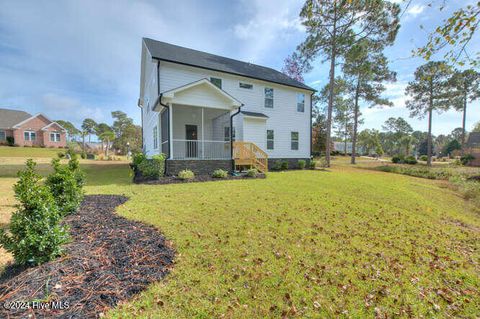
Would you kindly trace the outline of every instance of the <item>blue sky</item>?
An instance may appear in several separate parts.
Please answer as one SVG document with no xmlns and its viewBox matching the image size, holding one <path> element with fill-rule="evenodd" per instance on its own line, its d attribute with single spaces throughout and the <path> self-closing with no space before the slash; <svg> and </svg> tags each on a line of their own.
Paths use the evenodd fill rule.
<svg viewBox="0 0 480 319">
<path fill-rule="evenodd" d="M 43 112 L 53 119 L 65 119 L 79 125 L 86 116 L 97 121 L 111 123 L 110 111 L 123 110 L 140 124 L 140 113 L 136 105 L 139 92 L 141 37 L 148 37 L 241 60 L 281 69 L 284 59 L 304 38 L 305 34 L 298 17 L 303 1 L 270 0 L 234 1 L 100 1 L 96 0 L 68 1 L 32 1 L 0 0 L 0 107 L 23 109 L 32 113 Z M 420 59 L 411 57 L 411 51 L 425 42 L 428 33 L 450 12 L 458 6 L 458 1 L 446 1 L 448 7 L 442 12 L 428 5 L 431 1 L 414 0 L 402 16 L 402 25 L 395 45 L 385 51 L 391 62 L 391 68 L 398 73 L 398 81 L 389 85 L 386 94 L 396 105 L 390 109 L 362 108 L 364 123 L 361 128 L 380 128 L 384 121 L 392 116 L 404 116 L 417 130 L 426 130 L 426 120 L 408 119 L 408 112 L 404 107 L 404 90 L 416 67 L 425 62 Z M 448 133 L 461 124 L 461 113 L 450 111 L 434 117 L 433 134 Z M 313 71 L 305 76 L 306 83 L 319 89 L 326 83 L 328 72 L 319 59 Z M 467 125 L 468 130 L 480 119 L 478 101 L 470 106 Z M 477 36 L 471 50 L 480 50 Z"/>
</svg>

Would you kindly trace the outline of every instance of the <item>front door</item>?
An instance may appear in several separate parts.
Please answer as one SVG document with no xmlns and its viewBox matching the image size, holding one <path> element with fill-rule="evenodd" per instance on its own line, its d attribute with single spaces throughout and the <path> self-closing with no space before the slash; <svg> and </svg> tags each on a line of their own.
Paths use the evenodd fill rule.
<svg viewBox="0 0 480 319">
<path fill-rule="evenodd" d="M 186 157 L 189 158 L 194 158 L 198 157 L 198 129 L 197 125 L 186 125 Z"/>
</svg>

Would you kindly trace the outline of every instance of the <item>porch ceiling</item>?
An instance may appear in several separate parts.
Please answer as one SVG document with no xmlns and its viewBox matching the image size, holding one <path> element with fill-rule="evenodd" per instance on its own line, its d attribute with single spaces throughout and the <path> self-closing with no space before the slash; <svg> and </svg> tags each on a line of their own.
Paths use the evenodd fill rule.
<svg viewBox="0 0 480 319">
<path fill-rule="evenodd" d="M 240 101 L 223 90 L 214 85 L 207 79 L 201 79 L 201 80 L 161 93 L 161 100 L 163 104 L 180 104 L 201 107 L 221 109 L 228 110 L 232 110 L 243 105 Z"/>
</svg>

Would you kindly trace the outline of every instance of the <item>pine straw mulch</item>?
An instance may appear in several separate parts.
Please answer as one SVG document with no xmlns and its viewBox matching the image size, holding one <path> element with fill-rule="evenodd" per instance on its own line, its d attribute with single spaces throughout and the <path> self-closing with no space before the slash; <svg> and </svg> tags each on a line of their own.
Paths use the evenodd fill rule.
<svg viewBox="0 0 480 319">
<path fill-rule="evenodd" d="M 173 265 L 174 251 L 166 240 L 154 227 L 126 219 L 114 213 L 115 208 L 127 201 L 127 197 L 112 195 L 92 195 L 85 198 L 78 213 L 67 216 L 64 222 L 70 226 L 71 242 L 65 246 L 65 255 L 51 262 L 32 268 L 16 268 L 12 266 L 4 272 L 0 278 L 0 318 L 92 318 L 99 317 L 109 309 L 145 289 L 149 284 L 165 277 Z M 61 310 L 14 310 L 4 307 L 13 301 L 53 301 L 68 302 L 68 308 Z"/>
</svg>

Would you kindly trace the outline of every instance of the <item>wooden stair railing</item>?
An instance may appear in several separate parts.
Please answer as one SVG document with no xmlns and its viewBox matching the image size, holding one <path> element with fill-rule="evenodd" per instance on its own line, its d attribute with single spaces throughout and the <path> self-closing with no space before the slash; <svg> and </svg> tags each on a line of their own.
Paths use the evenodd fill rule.
<svg viewBox="0 0 480 319">
<path fill-rule="evenodd" d="M 268 172 L 268 154 L 255 144 L 251 142 L 233 142 L 233 158 L 235 162 L 235 166 L 236 170 L 239 166 L 249 166 L 250 168 L 254 168 L 263 173 Z"/>
</svg>

